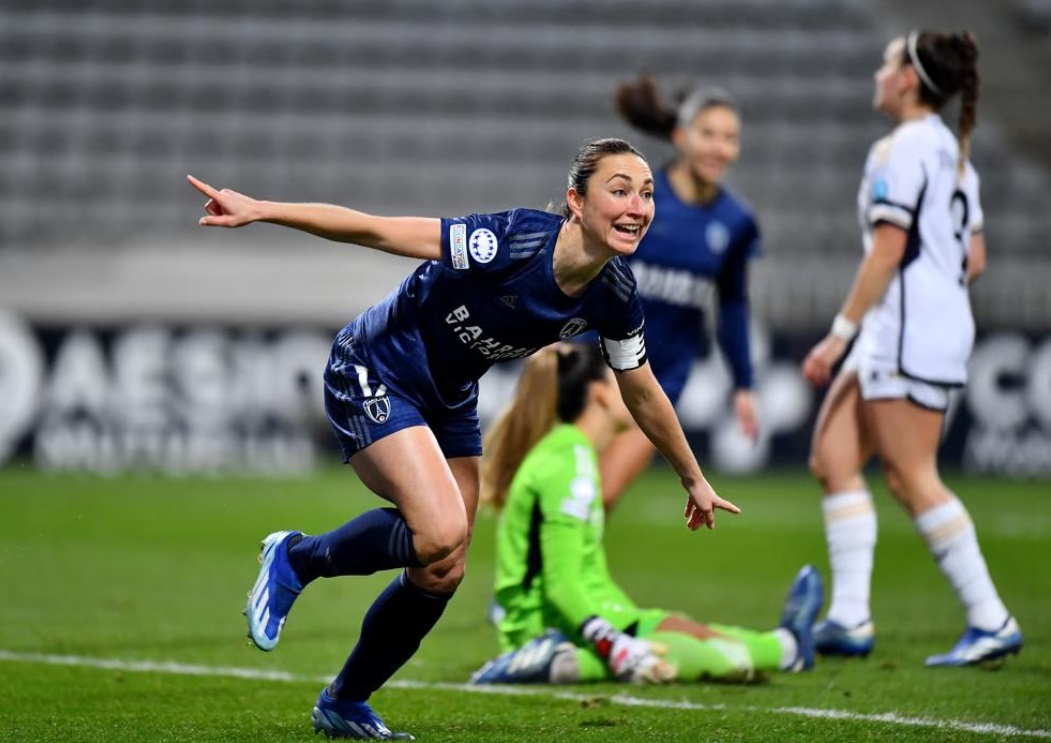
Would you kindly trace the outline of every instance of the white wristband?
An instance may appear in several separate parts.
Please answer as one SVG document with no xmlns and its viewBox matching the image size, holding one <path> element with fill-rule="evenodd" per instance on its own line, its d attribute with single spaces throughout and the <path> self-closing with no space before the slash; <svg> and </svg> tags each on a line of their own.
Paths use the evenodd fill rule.
<svg viewBox="0 0 1051 743">
<path fill-rule="evenodd" d="M 850 343 L 858 332 L 858 324 L 850 320 L 842 314 L 837 314 L 831 326 L 830 334 Z"/>
</svg>

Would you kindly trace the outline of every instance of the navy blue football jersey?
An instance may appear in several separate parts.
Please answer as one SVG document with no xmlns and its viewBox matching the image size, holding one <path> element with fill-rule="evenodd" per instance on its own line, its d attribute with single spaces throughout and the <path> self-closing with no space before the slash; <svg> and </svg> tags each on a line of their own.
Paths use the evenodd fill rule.
<svg viewBox="0 0 1051 743">
<path fill-rule="evenodd" d="M 623 258 L 615 256 L 577 298 L 566 295 L 556 283 L 553 270 L 554 244 L 564 221 L 560 215 L 532 209 L 515 209 L 507 212 L 441 219 L 443 259 L 422 263 L 391 295 L 355 319 L 345 331 L 366 349 L 371 365 L 390 386 L 424 404 L 454 407 L 472 402 L 479 378 L 495 363 L 528 356 L 541 347 L 597 329 L 607 362 L 617 370 L 636 368 L 647 361 L 642 332 L 643 315 L 631 269 Z"/>
<path fill-rule="evenodd" d="M 684 204 L 672 190 L 666 169 L 655 173 L 655 217 L 635 254 L 628 259 L 636 279 L 645 316 L 647 353 L 655 374 L 671 400 L 676 401 L 685 383 L 693 360 L 702 351 L 705 308 L 711 306 L 713 294 L 717 296 L 719 308 L 719 341 L 732 369 L 736 387 L 750 387 L 752 382 L 752 371 L 748 352 L 746 270 L 748 260 L 760 252 L 760 237 L 757 225 L 749 208 L 724 188 L 710 205 Z"/>
</svg>

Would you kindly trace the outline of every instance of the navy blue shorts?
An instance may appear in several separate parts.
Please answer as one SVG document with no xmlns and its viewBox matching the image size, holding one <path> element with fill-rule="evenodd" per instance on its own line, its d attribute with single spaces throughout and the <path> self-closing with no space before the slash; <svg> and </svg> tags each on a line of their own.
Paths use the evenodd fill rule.
<svg viewBox="0 0 1051 743">
<path fill-rule="evenodd" d="M 431 429 L 445 458 L 480 456 L 482 450 L 480 428 L 476 404 L 466 404 L 454 410 L 446 408 L 429 408 L 390 389 L 383 379 L 383 374 L 369 368 L 359 349 L 350 344 L 335 349 L 324 376 L 324 398 L 326 414 L 342 451 L 344 462 L 375 441 L 406 428 L 423 425 Z"/>
</svg>

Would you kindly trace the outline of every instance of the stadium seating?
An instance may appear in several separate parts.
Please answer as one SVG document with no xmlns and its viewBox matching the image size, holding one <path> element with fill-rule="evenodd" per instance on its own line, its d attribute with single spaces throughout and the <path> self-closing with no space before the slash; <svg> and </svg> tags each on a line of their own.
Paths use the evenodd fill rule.
<svg viewBox="0 0 1051 743">
<path fill-rule="evenodd" d="M 197 206 L 180 179 L 186 171 L 266 197 L 337 201 L 385 213 L 460 213 L 523 204 L 541 206 L 562 196 L 566 165 L 582 138 L 602 134 L 632 136 L 655 161 L 668 156 L 668 147 L 631 132 L 612 112 L 615 85 L 643 69 L 656 73 L 667 86 L 713 81 L 732 89 L 743 102 L 745 150 L 732 182 L 760 210 L 768 256 L 821 258 L 858 255 L 853 195 L 868 144 L 888 126 L 869 109 L 872 71 L 879 61 L 885 36 L 864 4 L 843 0 L 652 0 L 643 6 L 626 0 L 488 0 L 363 2 L 266 0 L 223 3 L 116 0 L 102 4 L 57 0 L 33 7 L 23 2 L 0 7 L 0 102 L 5 113 L 0 119 L 0 252 L 73 241 L 102 249 L 114 242 L 186 231 Z M 987 116 L 975 152 L 998 250 L 1037 257 L 1051 223 L 1049 174 L 1006 146 Z"/>
</svg>

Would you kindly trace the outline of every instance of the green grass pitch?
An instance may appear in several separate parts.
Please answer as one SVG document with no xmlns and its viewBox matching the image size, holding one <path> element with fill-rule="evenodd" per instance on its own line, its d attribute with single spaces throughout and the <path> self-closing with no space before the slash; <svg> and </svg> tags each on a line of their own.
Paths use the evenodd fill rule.
<svg viewBox="0 0 1051 743">
<path fill-rule="evenodd" d="M 337 671 L 356 637 L 362 613 L 391 575 L 318 581 L 296 604 L 278 649 L 266 655 L 247 645 L 241 609 L 255 574 L 259 538 L 282 527 L 321 532 L 380 502 L 363 490 L 349 469 L 334 469 L 303 479 L 46 476 L 24 467 L 0 471 L 0 741 L 312 741 L 308 714 L 321 685 Z M 953 478 L 951 484 L 970 509 L 994 580 L 1025 632 L 1026 649 L 999 669 L 924 669 L 923 657 L 949 648 L 963 629 L 963 613 L 909 522 L 876 482 L 881 523 L 873 587 L 878 649 L 865 661 L 823 661 L 813 673 L 779 677 L 759 686 L 702 685 L 648 688 L 609 685 L 529 689 L 524 695 L 472 693 L 459 686 L 498 646 L 484 615 L 492 578 L 493 516 L 480 515 L 465 585 L 419 653 L 372 702 L 393 729 L 408 729 L 421 741 L 663 741 L 996 740 L 1051 739 L 1051 487 L 1046 483 Z M 614 575 L 642 605 L 683 610 L 698 618 L 767 629 L 775 624 L 784 592 L 799 566 L 810 561 L 828 573 L 816 486 L 799 472 L 714 480 L 721 493 L 744 509 L 740 517 L 720 514 L 715 532 L 689 533 L 681 520 L 683 497 L 669 471 L 658 468 L 640 481 L 610 522 L 607 539 Z"/>
</svg>

